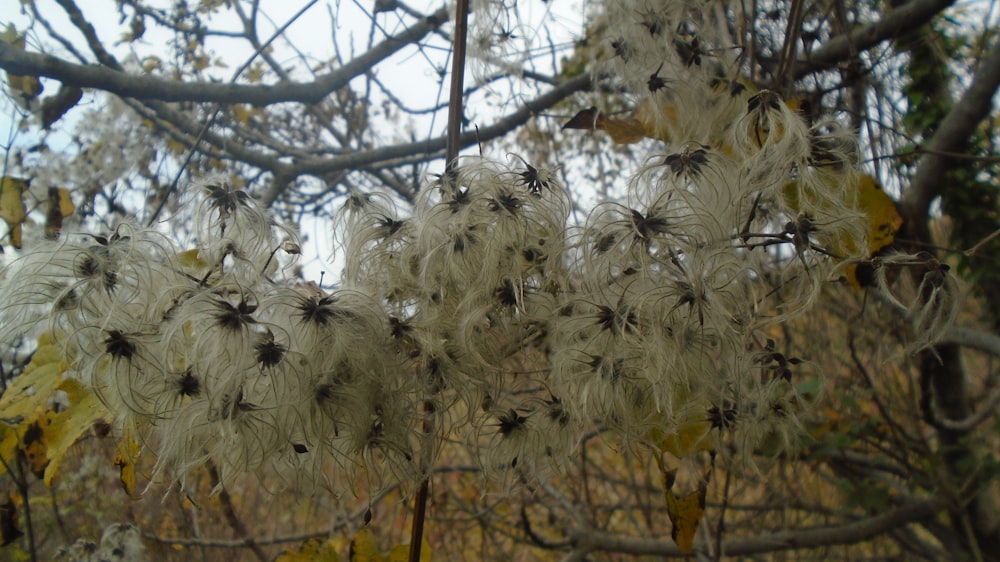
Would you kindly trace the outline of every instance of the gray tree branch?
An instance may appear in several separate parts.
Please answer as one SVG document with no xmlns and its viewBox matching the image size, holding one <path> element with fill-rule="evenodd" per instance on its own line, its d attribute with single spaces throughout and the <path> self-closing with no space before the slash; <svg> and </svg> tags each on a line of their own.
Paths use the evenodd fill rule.
<svg viewBox="0 0 1000 562">
<path fill-rule="evenodd" d="M 75 64 L 49 55 L 21 51 L 4 42 L 0 42 L 0 67 L 12 75 L 27 75 L 51 78 L 68 85 L 103 90 L 122 97 L 129 97 L 142 100 L 208 102 L 228 104 L 243 103 L 261 106 L 285 102 L 316 103 L 332 92 L 347 85 L 353 78 L 365 74 L 375 65 L 408 45 L 418 42 L 448 21 L 448 9 L 442 8 L 397 35 L 388 38 L 341 67 L 310 82 L 281 82 L 270 85 L 245 85 L 205 82 L 184 82 L 153 76 L 132 74 L 103 66 Z"/>
<path fill-rule="evenodd" d="M 973 328 L 959 326 L 955 326 L 950 329 L 942 336 L 941 343 L 952 343 L 983 352 L 996 357 L 1000 357 L 1000 336 L 989 332 Z"/>
<path fill-rule="evenodd" d="M 969 87 L 940 124 L 931 138 L 922 148 L 923 155 L 913 178 L 901 201 L 905 217 L 910 220 L 926 216 L 929 205 L 945 186 L 946 174 L 953 160 L 948 154 L 962 153 L 979 123 L 988 116 L 992 108 L 992 100 L 1000 85 L 1000 40 L 996 40 L 977 70 Z"/>
<path fill-rule="evenodd" d="M 724 556 L 743 556 L 788 550 L 817 548 L 836 545 L 857 543 L 897 528 L 929 518 L 947 508 L 947 502 L 939 497 L 920 500 L 914 500 L 878 515 L 841 525 L 793 529 L 751 538 L 734 539 L 723 543 Z M 676 544 L 668 540 L 641 539 L 606 533 L 590 528 L 573 530 L 570 537 L 576 546 L 576 551 L 602 551 L 632 554 L 677 557 L 683 556 Z"/>
<path fill-rule="evenodd" d="M 880 20 L 862 27 L 846 35 L 842 35 L 831 39 L 807 58 L 799 61 L 795 68 L 795 76 L 801 77 L 811 72 L 833 66 L 852 57 L 857 53 L 873 47 L 881 42 L 896 37 L 904 30 L 919 27 L 955 3 L 955 0 L 914 0 L 891 10 Z"/>
<path fill-rule="evenodd" d="M 304 160 L 292 164 L 285 170 L 290 177 L 305 175 L 321 175 L 346 170 L 352 170 L 391 165 L 402 165 L 414 159 L 422 160 L 443 156 L 446 145 L 446 138 L 442 136 L 431 139 L 389 146 L 361 152 L 350 153 L 328 158 Z M 475 132 L 465 132 L 460 138 L 460 147 L 466 147 L 500 137 L 527 121 L 533 116 L 547 109 L 576 92 L 588 89 L 591 85 L 590 75 L 581 75 L 565 82 L 521 106 L 518 110 Z M 275 181 L 261 197 L 262 204 L 269 207 L 288 185 Z"/>
</svg>

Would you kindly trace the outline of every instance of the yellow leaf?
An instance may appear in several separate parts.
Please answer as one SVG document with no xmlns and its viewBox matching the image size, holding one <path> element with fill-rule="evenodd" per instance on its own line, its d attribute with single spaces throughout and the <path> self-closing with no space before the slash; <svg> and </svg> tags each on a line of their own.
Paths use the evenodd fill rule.
<svg viewBox="0 0 1000 562">
<path fill-rule="evenodd" d="M 18 435 L 16 429 L 11 427 L 5 422 L 0 422 L 0 460 L 4 461 L 0 463 L 0 477 L 6 472 L 6 466 L 14 459 L 18 449 L 19 441 Z"/>
<path fill-rule="evenodd" d="M 783 192 L 787 203 L 793 211 L 800 212 L 806 208 L 817 207 L 821 210 L 826 205 L 840 205 L 840 201 L 824 201 L 820 198 L 839 193 L 844 203 L 852 204 L 856 210 L 866 215 L 868 228 L 866 253 L 869 257 L 894 243 L 894 237 L 903 224 L 903 220 L 894 201 L 884 191 L 871 175 L 861 174 L 853 184 L 845 186 L 848 182 L 848 175 L 832 171 L 823 176 L 822 181 L 828 188 L 829 193 L 818 196 L 807 194 L 796 181 L 786 185 Z M 829 250 L 835 255 L 845 257 L 857 255 L 861 245 L 859 241 L 845 237 L 839 237 L 831 241 Z M 845 275 L 849 283 L 858 290 L 870 283 L 859 277 L 857 264 L 850 264 L 845 269 Z"/>
<path fill-rule="evenodd" d="M 190 276 L 201 278 L 207 272 L 209 265 L 200 255 L 200 249 L 192 249 L 177 253 L 178 263 L 183 271 Z"/>
<path fill-rule="evenodd" d="M 264 69 L 263 64 L 259 62 L 253 63 L 249 69 L 244 72 L 244 76 L 249 83 L 258 83 L 264 78 Z"/>
<path fill-rule="evenodd" d="M 23 199 L 23 192 L 28 188 L 28 182 L 22 179 L 5 176 L 0 179 L 0 218 L 4 219 L 10 228 L 12 244 L 17 248 L 21 248 L 21 226 L 26 217 L 26 209 Z"/>
<path fill-rule="evenodd" d="M 186 145 L 172 138 L 168 138 L 166 141 L 166 148 L 172 153 L 178 155 L 184 153 L 186 149 Z"/>
<path fill-rule="evenodd" d="M 71 447 L 75 444 L 99 422 L 109 418 L 109 412 L 93 391 L 85 387 L 78 380 L 66 378 L 62 380 L 57 389 L 66 393 L 69 403 L 65 410 L 48 413 L 49 423 L 45 433 L 48 460 L 44 475 L 44 484 L 50 488 L 54 478 L 58 473 L 59 466 Z"/>
<path fill-rule="evenodd" d="M 698 490 L 685 496 L 678 496 L 673 493 L 672 488 L 676 478 L 676 470 L 664 470 L 665 482 L 665 494 L 668 516 L 672 524 L 671 536 L 683 554 L 690 555 L 693 551 L 694 540 L 698 525 L 704 513 L 707 488 L 707 479 L 699 484 Z"/>
<path fill-rule="evenodd" d="M 162 62 L 160 58 L 155 56 L 147 56 L 142 61 L 142 68 L 145 73 L 151 73 L 162 68 Z"/>
<path fill-rule="evenodd" d="M 608 133 L 616 144 L 630 144 L 638 142 L 644 138 L 659 138 L 666 141 L 668 136 L 663 127 L 657 127 L 653 114 L 652 102 L 646 99 L 629 118 L 619 119 L 607 116 L 594 106 L 580 112 L 564 125 L 562 129 L 602 130 Z M 663 108 L 668 117 L 676 111 L 670 106 Z"/>
<path fill-rule="evenodd" d="M 29 470 L 38 477 L 43 477 L 48 463 L 48 449 L 45 437 L 46 431 L 50 422 L 47 416 L 43 412 L 36 420 L 28 424 L 22 437 L 20 448 L 28 465 Z"/>
<path fill-rule="evenodd" d="M 233 116 L 242 124 L 247 125 L 252 119 L 261 114 L 262 110 L 259 108 L 254 107 L 248 104 L 238 104 L 233 106 L 232 105 Z"/>
<path fill-rule="evenodd" d="M 393 547 L 388 558 L 388 562 L 405 562 L 409 561 L 410 544 L 401 544 Z M 420 562 L 431 562 L 431 551 L 430 546 L 425 537 L 421 543 Z"/>
<path fill-rule="evenodd" d="M 595 107 L 581 111 L 562 127 L 563 129 L 602 130 L 608 133 L 616 144 L 631 144 L 647 138 L 668 142 L 684 130 L 684 120 L 690 120 L 690 116 L 682 114 L 676 105 L 668 100 L 649 97 L 641 101 L 631 116 L 621 119 L 607 116 Z M 719 81 L 713 85 L 713 92 L 721 98 L 727 97 L 747 102 L 745 114 L 750 117 L 746 121 L 759 147 L 772 135 L 779 139 L 782 132 L 780 118 L 773 124 L 776 128 L 772 132 L 772 122 L 783 109 L 786 117 L 789 111 L 799 114 L 805 102 L 800 99 L 784 99 L 777 93 L 766 90 L 761 91 L 749 81 Z M 710 145 L 725 154 L 731 153 L 731 148 L 724 137 L 709 140 Z"/>
<path fill-rule="evenodd" d="M 63 219 L 70 216 L 75 210 L 75 206 L 68 190 L 64 188 L 49 188 L 48 193 L 48 207 L 46 215 L 46 220 L 45 231 L 47 239 L 53 239 L 57 238 L 62 228 Z"/>
<path fill-rule="evenodd" d="M 350 547 L 350 562 L 382 562 L 383 558 L 379 550 L 377 540 L 372 530 L 368 527 L 363 527 L 355 536 L 352 540 Z"/>
<path fill-rule="evenodd" d="M 208 56 L 196 54 L 192 58 L 192 67 L 195 72 L 199 72 L 207 68 L 210 64 L 210 60 Z"/>
<path fill-rule="evenodd" d="M 660 427 L 654 427 L 647 435 L 648 439 L 662 452 L 670 453 L 679 459 L 684 458 L 697 451 L 709 451 L 713 449 L 712 440 L 708 438 L 713 425 L 702 416 L 698 418 L 691 418 L 678 426 L 672 431 L 666 432 Z"/>
<path fill-rule="evenodd" d="M 140 446 L 139 442 L 135 439 L 133 430 L 129 425 L 125 430 L 123 435 L 116 447 L 116 455 L 114 461 L 115 466 L 119 466 L 120 476 L 120 481 L 122 485 L 129 497 L 135 499 L 139 497 L 136 491 L 136 464 L 139 454 Z"/>
<path fill-rule="evenodd" d="M 62 358 L 62 350 L 50 334 L 44 334 L 39 337 L 37 349 L 21 375 L 14 379 L 0 398 L 0 416 L 9 423 L 16 425 L 34 417 L 37 409 L 43 409 L 46 402 L 59 385 L 62 373 L 68 368 Z"/>
<path fill-rule="evenodd" d="M 15 98 L 19 101 L 25 104 L 38 97 L 43 89 L 38 76 L 12 75 L 8 73 L 7 78 L 8 87 Z M 4 32 L 0 34 L 0 40 L 12 45 L 17 50 L 24 51 L 26 47 L 25 36 L 18 33 L 14 25 L 8 25 Z"/>
<path fill-rule="evenodd" d="M 896 204 L 884 191 L 874 178 L 868 175 L 862 175 L 857 186 L 857 199 L 858 209 L 868 216 L 869 231 L 868 250 L 873 254 L 893 243 L 895 234 L 903 224 L 903 217 L 899 214 Z"/>
<path fill-rule="evenodd" d="M 69 190 L 62 188 L 57 188 L 58 208 L 60 213 L 63 218 L 69 217 L 74 213 L 76 208 L 72 200 Z"/>
<path fill-rule="evenodd" d="M 657 413 L 653 420 L 651 429 L 647 432 L 646 437 L 651 445 L 655 446 L 661 453 L 669 453 L 679 460 L 699 451 L 713 451 L 714 442 L 710 435 L 713 425 L 708 415 L 709 407 L 704 401 L 683 388 L 678 388 L 674 394 L 674 410 L 677 417 L 669 421 Z"/>
<path fill-rule="evenodd" d="M 337 552 L 337 542 L 332 538 L 326 540 L 321 542 L 319 538 L 312 538 L 303 543 L 297 551 L 286 551 L 277 558 L 274 562 L 339 562 L 339 558 Z"/>
<path fill-rule="evenodd" d="M 5 426 L 15 426 L 13 430 L 5 431 L 0 444 L 0 454 L 9 459 L 14 450 L 10 447 L 11 435 L 21 434 L 15 442 L 28 461 L 30 470 L 50 486 L 64 457 L 72 446 L 99 421 L 109 416 L 107 410 L 94 393 L 76 380 L 61 377 L 68 367 L 62 356 L 62 349 L 48 333 L 39 337 L 38 347 L 23 374 L 14 380 L 0 399 L 0 408 Z M 57 390 L 63 392 L 68 405 L 63 410 L 48 401 Z"/>
</svg>

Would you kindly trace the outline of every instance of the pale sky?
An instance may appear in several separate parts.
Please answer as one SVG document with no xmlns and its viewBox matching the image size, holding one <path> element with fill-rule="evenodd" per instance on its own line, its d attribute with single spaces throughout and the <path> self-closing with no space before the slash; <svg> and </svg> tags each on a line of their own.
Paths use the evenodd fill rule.
<svg viewBox="0 0 1000 562">
<path fill-rule="evenodd" d="M 308 10 L 294 21 L 285 34 L 294 44 L 280 38 L 273 45 L 275 58 L 295 68 L 293 79 L 311 80 L 301 57 L 317 64 L 328 59 L 333 52 L 331 38 L 336 36 L 341 56 L 347 60 L 365 51 L 369 38 L 372 3 L 330 0 L 281 2 L 264 0 L 257 35 L 264 41 L 305 6 Z M 495 24 L 512 32 L 510 52 L 543 53 L 550 49 L 550 42 L 569 44 L 581 33 L 585 14 L 582 2 L 522 0 Z M 437 36 L 424 41 L 430 45 L 418 54 L 410 50 L 377 67 L 378 77 L 412 109 L 446 103 L 447 83 L 440 87 L 440 77 L 431 65 L 450 69 L 449 45 Z M 119 12 L 113 0 L 78 0 L 77 4 L 94 25 L 98 36 L 119 60 L 134 60 L 139 64 L 150 57 L 167 58 L 171 55 L 165 43 L 170 37 L 150 23 L 143 38 L 132 43 L 119 41 L 121 32 L 128 30 L 128 20 L 119 24 Z M 20 32 L 29 29 L 28 48 L 76 61 L 63 47 L 46 35 L 43 28 L 21 9 L 20 2 L 7 1 L 0 4 L 0 23 L 13 23 Z M 339 266 L 327 262 L 331 252 L 328 224 L 302 224 L 302 234 L 308 239 L 302 256 L 310 278 L 325 269 L 327 282 L 338 276 Z M 245 40 L 211 37 L 206 40 L 206 48 L 223 61 L 224 66 L 208 69 L 219 81 L 227 81 L 254 51 Z M 376 125 L 374 132 L 388 142 L 403 128 L 419 139 L 443 134 L 445 126 L 445 112 L 433 118 L 412 118 L 409 123 Z M 12 121 L 20 112 L 8 99 L 0 100 L 0 143 L 28 146 L 38 143 L 37 129 L 19 133 Z M 497 91 L 490 99 L 474 100 L 468 111 L 480 126 L 488 124 L 491 117 L 512 110 L 517 98 L 508 91 Z M 92 57 L 79 34 L 53 0 L 35 0 L 40 12 L 50 19 L 54 29 L 74 42 L 86 56 Z M 239 19 L 230 8 L 205 21 L 214 29 L 241 30 Z M 557 58 L 550 55 L 516 60 L 517 64 L 551 75 Z M 387 34 L 397 33 L 405 27 L 398 15 L 392 12 L 375 15 L 377 24 Z M 79 106 L 67 114 L 56 129 L 69 129 L 94 99 L 87 94 Z M 53 132 L 46 137 L 46 143 L 52 151 L 73 150 L 69 136 Z M 486 73 L 484 63 L 470 59 L 466 73 L 467 87 Z M 406 5 L 423 13 L 432 13 L 442 3 L 431 0 L 412 0 Z M 59 84 L 45 79 L 43 97 L 57 91 Z M 374 41 L 379 42 L 385 34 L 376 33 Z M 503 159 L 502 153 L 490 156 Z"/>
</svg>

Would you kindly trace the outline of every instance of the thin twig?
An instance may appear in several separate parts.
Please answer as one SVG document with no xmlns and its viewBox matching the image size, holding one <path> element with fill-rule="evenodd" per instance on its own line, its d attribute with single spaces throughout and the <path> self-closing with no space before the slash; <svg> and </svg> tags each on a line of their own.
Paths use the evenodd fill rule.
<svg viewBox="0 0 1000 562">
<path fill-rule="evenodd" d="M 725 532 L 725 517 L 729 502 L 731 486 L 731 470 L 726 470 L 726 474 L 723 487 L 723 496 L 716 531 L 715 559 L 722 561 L 724 556 L 724 549 L 723 536 Z M 713 452 L 713 463 L 715 457 Z"/>
<path fill-rule="evenodd" d="M 199 145 L 208 131 L 214 124 L 223 106 L 218 105 L 195 138 L 167 191 L 160 199 L 159 203 L 147 222 L 148 228 L 153 225 L 169 199 L 171 194 L 175 191 L 184 172 L 196 153 Z M 230 83 L 234 84 L 241 74 L 249 68 L 253 61 L 259 56 L 290 26 L 309 10 L 318 0 L 313 0 L 304 6 L 283 25 L 276 30 L 267 41 L 259 45 L 253 54 L 234 73 Z"/>
<path fill-rule="evenodd" d="M 1000 228 L 978 242 L 971 248 L 967 250 L 963 251 L 963 256 L 970 257 L 976 254 L 977 251 L 983 246 L 999 236 L 1000 236 Z"/>
</svg>

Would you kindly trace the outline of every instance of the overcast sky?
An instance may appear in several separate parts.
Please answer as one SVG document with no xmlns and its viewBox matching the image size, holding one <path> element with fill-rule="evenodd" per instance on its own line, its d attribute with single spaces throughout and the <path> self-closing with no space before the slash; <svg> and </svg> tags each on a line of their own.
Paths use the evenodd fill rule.
<svg viewBox="0 0 1000 562">
<path fill-rule="evenodd" d="M 294 68 L 293 79 L 311 80 L 302 58 L 316 64 L 329 60 L 334 51 L 332 41 L 335 36 L 342 57 L 347 60 L 363 52 L 370 40 L 372 1 L 299 0 L 288 2 L 262 2 L 264 16 L 258 20 L 258 36 L 266 40 L 276 29 L 295 18 L 283 37 L 274 43 L 274 57 Z M 582 32 L 584 13 L 583 2 L 520 0 L 516 10 L 490 20 L 491 25 L 511 32 L 510 60 L 536 71 L 552 74 L 558 58 L 542 55 L 554 44 L 570 45 Z M 446 103 L 448 75 L 443 80 L 434 67 L 449 68 L 450 45 L 434 36 L 420 52 L 409 50 L 378 67 L 378 77 L 411 108 L 428 107 Z M 77 4 L 95 27 L 98 36 L 119 60 L 141 63 L 153 57 L 170 60 L 169 35 L 150 23 L 143 38 L 134 42 L 120 42 L 121 34 L 128 29 L 128 20 L 121 22 L 116 2 L 109 0 L 80 0 Z M 14 24 L 19 31 L 28 30 L 28 50 L 40 51 L 76 62 L 75 58 L 24 11 L 19 1 L 0 2 L 0 22 Z M 254 52 L 245 39 L 207 38 L 205 47 L 224 63 L 208 70 L 220 81 L 231 81 L 233 74 Z M 32 146 L 41 140 L 36 128 L 18 132 L 16 125 L 24 113 L 7 98 L 0 102 L 0 142 Z M 516 109 L 518 93 L 499 89 L 473 104 L 467 111 L 480 125 L 486 125 L 493 116 Z M 324 263 L 330 254 L 327 225 L 302 224 L 303 233 L 311 240 L 304 253 L 311 271 L 340 269 Z M 374 132 L 389 138 L 408 128 L 417 139 L 441 135 L 445 127 L 443 112 L 432 118 L 413 118 L 407 123 L 384 124 Z M 40 12 L 51 21 L 55 30 L 77 44 L 86 56 L 92 56 L 60 6 L 52 0 L 35 0 Z M 70 137 L 57 131 L 71 130 L 84 109 L 98 103 L 89 92 L 77 108 L 69 112 L 45 141 L 51 151 L 74 150 Z M 378 28 L 373 41 L 400 32 L 408 24 L 395 12 L 374 15 Z M 240 21 L 231 9 L 224 9 L 205 21 L 210 28 L 241 31 Z M 471 60 L 467 66 L 466 85 L 472 84 L 492 70 L 481 61 Z M 406 5 L 423 13 L 431 13 L 442 5 L 438 0 L 411 0 Z M 59 84 L 45 79 L 43 96 L 55 93 Z M 294 18 L 306 6 L 308 11 Z"/>
</svg>

